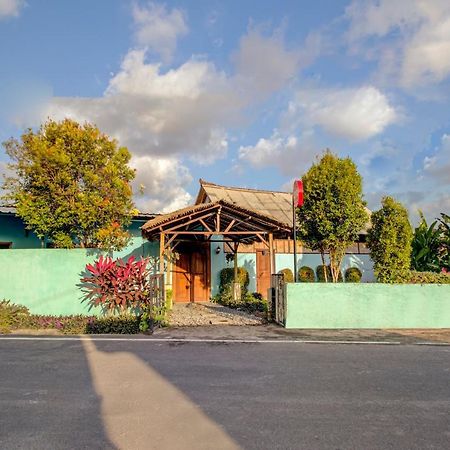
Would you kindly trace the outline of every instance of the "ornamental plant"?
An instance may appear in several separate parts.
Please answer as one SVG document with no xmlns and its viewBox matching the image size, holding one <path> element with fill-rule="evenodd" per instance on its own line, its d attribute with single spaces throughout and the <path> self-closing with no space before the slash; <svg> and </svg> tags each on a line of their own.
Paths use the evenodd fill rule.
<svg viewBox="0 0 450 450">
<path fill-rule="evenodd" d="M 87 264 L 86 268 L 88 275 L 80 279 L 83 284 L 84 300 L 89 302 L 94 306 L 101 306 L 103 310 L 112 311 L 118 311 L 122 312 L 131 309 L 147 310 L 150 306 L 150 288 L 148 262 L 148 258 L 142 258 L 138 261 L 132 256 L 125 262 L 121 259 L 114 260 L 109 257 L 104 257 L 101 255 L 99 259 L 92 264 Z"/>
<path fill-rule="evenodd" d="M 382 199 L 382 206 L 380 210 L 373 212 L 371 218 L 372 226 L 369 230 L 367 243 L 371 253 L 371 257 L 374 262 L 374 271 L 378 281 L 384 283 L 398 283 L 407 282 L 410 274 L 411 256 L 412 229 L 408 217 L 408 212 L 404 206 L 391 197 L 387 196 Z"/>
<path fill-rule="evenodd" d="M 298 275 L 299 281 L 302 282 L 315 282 L 315 278 L 314 271 L 311 267 L 306 266 L 302 266 L 299 270 Z"/>
</svg>

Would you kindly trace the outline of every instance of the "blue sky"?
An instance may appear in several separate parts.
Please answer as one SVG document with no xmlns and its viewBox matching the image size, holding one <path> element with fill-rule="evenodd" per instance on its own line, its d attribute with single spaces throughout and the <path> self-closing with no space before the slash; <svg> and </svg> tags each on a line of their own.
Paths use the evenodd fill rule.
<svg viewBox="0 0 450 450">
<path fill-rule="evenodd" d="M 47 118 L 61 119 L 66 117 L 93 122 L 131 150 L 137 174 L 134 190 L 145 189 L 135 197 L 139 209 L 147 211 L 172 210 L 194 200 L 200 177 L 220 184 L 280 190 L 290 189 L 293 178 L 299 178 L 323 150 L 329 148 L 342 156 L 352 156 L 363 176 L 365 196 L 371 209 L 378 208 L 382 195 L 393 195 L 408 206 L 413 221 L 417 221 L 417 210 L 422 208 L 429 220 L 450 209 L 450 4 L 447 0 L 311 1 L 169 1 L 164 3 L 117 0 L 76 1 L 0 0 L 0 141 L 19 136 L 24 127 L 36 127 Z M 7 156 L 0 150 L 0 169 L 5 167 Z"/>
</svg>

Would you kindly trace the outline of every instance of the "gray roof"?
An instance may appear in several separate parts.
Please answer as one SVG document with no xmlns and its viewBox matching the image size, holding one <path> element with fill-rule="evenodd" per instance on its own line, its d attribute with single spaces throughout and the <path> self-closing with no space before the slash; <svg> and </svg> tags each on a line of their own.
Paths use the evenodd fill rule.
<svg viewBox="0 0 450 450">
<path fill-rule="evenodd" d="M 292 225 L 292 194 L 285 192 L 270 191 L 235 187 L 226 187 L 200 180 L 201 189 L 197 198 L 197 203 L 210 202 L 215 202 L 222 200 L 246 209 L 257 211 L 291 227 Z M 202 196 L 202 188 L 207 197 Z"/>
<path fill-rule="evenodd" d="M 292 194 L 288 192 L 272 191 L 235 187 L 231 187 L 223 186 L 208 182 L 200 179 L 200 189 L 196 203 L 215 202 L 222 200 L 241 207 L 257 211 L 292 227 L 293 223 L 292 214 Z M 367 229 L 370 228 L 370 220 L 364 229 L 360 231 L 360 234 L 367 234 Z M 369 209 L 365 208 L 370 218 L 371 213 Z"/>
</svg>

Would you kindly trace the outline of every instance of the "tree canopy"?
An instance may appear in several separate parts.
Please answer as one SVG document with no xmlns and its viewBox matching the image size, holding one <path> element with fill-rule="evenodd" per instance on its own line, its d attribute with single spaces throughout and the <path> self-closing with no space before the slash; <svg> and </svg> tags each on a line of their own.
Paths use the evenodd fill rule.
<svg viewBox="0 0 450 450">
<path fill-rule="evenodd" d="M 16 206 L 18 215 L 22 218 L 28 229 L 32 230 L 42 239 L 48 239 L 57 247 L 69 248 L 78 246 L 82 247 L 120 249 L 128 243 L 129 236 L 123 227 L 130 223 L 134 210 L 130 183 L 134 177 L 134 170 L 127 166 L 131 156 L 126 147 L 119 147 L 117 142 L 101 132 L 97 127 L 88 123 L 81 125 L 72 120 L 66 119 L 60 122 L 49 120 L 36 132 L 29 128 L 18 140 L 12 138 L 3 144 L 11 160 L 9 167 L 14 174 L 6 178 L 3 187 L 6 193 L 3 197 Z"/>
<path fill-rule="evenodd" d="M 357 170 L 356 166 L 350 158 L 339 158 L 327 150 L 322 157 L 312 166 L 302 178 L 304 191 L 304 205 L 298 209 L 298 238 L 311 249 L 320 251 L 323 261 L 325 252 L 329 252 L 331 269 L 333 281 L 337 282 L 339 278 L 341 263 L 347 247 L 356 241 L 358 234 L 364 227 L 368 220 L 362 193 L 362 179 Z"/>
<path fill-rule="evenodd" d="M 382 199 L 382 206 L 380 210 L 373 212 L 371 218 L 372 226 L 368 234 L 368 245 L 371 251 L 371 257 L 374 262 L 374 271 L 378 281 L 385 283 L 392 283 L 408 281 L 411 262 L 411 253 L 412 229 L 410 225 L 406 208 L 392 197 L 387 196 Z"/>
</svg>

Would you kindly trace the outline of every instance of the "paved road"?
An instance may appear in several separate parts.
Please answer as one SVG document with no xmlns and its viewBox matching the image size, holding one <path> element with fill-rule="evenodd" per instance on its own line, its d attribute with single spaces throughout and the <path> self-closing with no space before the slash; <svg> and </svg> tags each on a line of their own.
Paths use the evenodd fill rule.
<svg viewBox="0 0 450 450">
<path fill-rule="evenodd" d="M 450 347 L 359 345 L 328 345 L 288 343 L 165 343 L 161 342 L 92 340 L 76 341 L 9 341 L 0 339 L 0 449 L 229 449 L 233 448 L 256 449 L 450 449 Z"/>
</svg>

